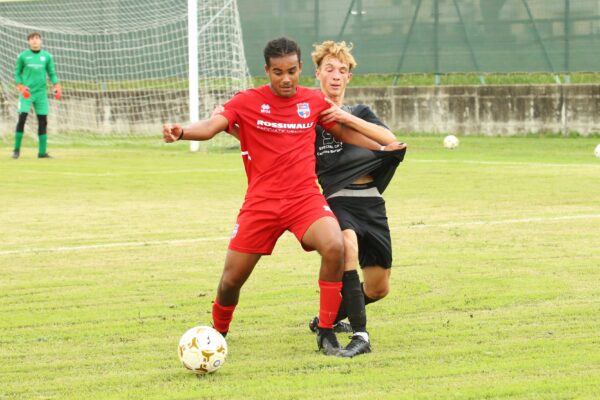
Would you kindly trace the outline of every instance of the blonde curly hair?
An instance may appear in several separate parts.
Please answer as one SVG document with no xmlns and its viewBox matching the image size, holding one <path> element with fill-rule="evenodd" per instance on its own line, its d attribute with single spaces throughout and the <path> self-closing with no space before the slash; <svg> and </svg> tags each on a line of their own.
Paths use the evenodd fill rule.
<svg viewBox="0 0 600 400">
<path fill-rule="evenodd" d="M 312 44 L 315 50 L 310 54 L 317 70 L 320 66 L 325 57 L 330 56 L 334 57 L 343 63 L 348 65 L 350 72 L 358 65 L 351 53 L 353 47 L 352 43 L 346 44 L 346 41 L 337 42 L 329 40 L 321 43 Z"/>
</svg>

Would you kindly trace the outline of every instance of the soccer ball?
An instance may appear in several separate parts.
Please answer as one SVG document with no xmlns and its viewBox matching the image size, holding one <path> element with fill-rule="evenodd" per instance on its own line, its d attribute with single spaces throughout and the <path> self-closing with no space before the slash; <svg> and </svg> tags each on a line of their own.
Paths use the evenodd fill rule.
<svg viewBox="0 0 600 400">
<path fill-rule="evenodd" d="M 228 350 L 226 340 L 219 332 L 212 328 L 207 326 L 199 326 L 190 329 L 184 333 L 179 342 L 178 354 L 183 366 L 196 374 L 203 374 L 212 373 L 219 369 L 225 361 Z"/>
<path fill-rule="evenodd" d="M 595 147 L 594 154 L 597 158 L 600 158 L 600 144 L 599 144 Z"/>
<path fill-rule="evenodd" d="M 443 143 L 445 148 L 450 149 L 455 149 L 459 144 L 459 140 L 456 136 L 452 135 L 449 135 L 445 137 Z"/>
</svg>

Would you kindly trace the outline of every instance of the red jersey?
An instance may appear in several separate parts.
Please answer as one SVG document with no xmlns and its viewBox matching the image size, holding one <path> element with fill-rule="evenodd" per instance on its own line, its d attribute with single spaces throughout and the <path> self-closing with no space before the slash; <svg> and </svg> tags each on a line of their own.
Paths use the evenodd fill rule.
<svg viewBox="0 0 600 400">
<path fill-rule="evenodd" d="M 229 120 L 229 130 L 238 124 L 243 159 L 248 181 L 247 197 L 287 198 L 304 195 L 310 193 L 320 192 L 316 182 L 315 163 L 315 128 L 320 119 L 319 114 L 330 107 L 323 94 L 319 91 L 298 86 L 295 94 L 288 98 L 278 96 L 272 92 L 269 85 L 238 92 L 231 100 L 224 105 L 225 110 L 221 114 Z M 335 122 L 322 126 L 327 129 L 332 127 Z"/>
</svg>

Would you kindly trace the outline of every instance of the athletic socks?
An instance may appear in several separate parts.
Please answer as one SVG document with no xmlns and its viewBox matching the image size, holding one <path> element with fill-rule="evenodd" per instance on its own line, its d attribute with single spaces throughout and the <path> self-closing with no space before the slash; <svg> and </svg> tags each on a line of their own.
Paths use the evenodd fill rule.
<svg viewBox="0 0 600 400">
<path fill-rule="evenodd" d="M 332 329 L 338 311 L 342 300 L 340 293 L 342 289 L 342 282 L 332 282 L 319 280 L 318 282 L 320 290 L 320 299 L 319 320 L 318 327 L 323 328 Z"/>
<path fill-rule="evenodd" d="M 14 150 L 20 150 L 21 145 L 24 134 L 23 132 L 15 132 L 15 143 Z"/>
<path fill-rule="evenodd" d="M 370 343 L 369 336 L 367 332 L 365 331 L 355 331 L 353 335 L 354 336 L 358 336 L 362 338 L 365 342 Z"/>
<path fill-rule="evenodd" d="M 231 322 L 236 305 L 228 306 L 223 306 L 218 303 L 216 299 L 213 304 L 212 311 L 213 325 L 215 329 L 225 336 L 227 334 Z"/>
<path fill-rule="evenodd" d="M 41 155 L 45 154 L 47 149 L 47 134 L 40 134 L 38 135 L 39 141 L 39 147 L 38 154 Z"/>
<path fill-rule="evenodd" d="M 366 332 L 366 317 L 364 293 L 362 292 L 361 285 L 358 273 L 356 270 L 345 271 L 342 281 L 343 282 L 342 293 L 342 301 L 350 323 L 354 332 Z"/>
<path fill-rule="evenodd" d="M 335 322 L 338 322 L 348 317 L 348 313 L 346 307 L 345 302 L 343 301 L 340 306 Z M 374 299 L 370 298 L 365 294 L 364 289 L 364 283 L 360 283 L 360 290 L 361 290 L 365 305 L 379 301 L 379 299 Z"/>
</svg>

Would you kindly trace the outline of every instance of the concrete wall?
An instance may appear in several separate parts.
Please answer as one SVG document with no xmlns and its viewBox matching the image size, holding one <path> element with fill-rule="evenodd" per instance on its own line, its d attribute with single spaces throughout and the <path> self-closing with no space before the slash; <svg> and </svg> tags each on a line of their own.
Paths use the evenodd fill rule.
<svg viewBox="0 0 600 400">
<path fill-rule="evenodd" d="M 502 135 L 515 135 L 531 133 L 564 133 L 575 132 L 585 135 L 600 132 L 600 85 L 527 85 L 499 86 L 488 85 L 484 86 L 395 87 L 379 88 L 349 88 L 346 93 L 345 103 L 352 104 L 361 102 L 370 106 L 392 129 L 409 132 L 421 132 Z"/>
<path fill-rule="evenodd" d="M 392 129 L 407 132 L 420 132 L 501 135 L 516 135 L 541 132 L 560 133 L 576 132 L 585 135 L 600 132 L 600 85 L 531 85 L 497 86 L 482 86 L 398 87 L 376 88 L 348 88 L 345 103 L 352 104 L 360 102 L 369 105 Z M 159 126 L 165 121 L 184 121 L 187 115 L 187 91 L 147 90 L 132 92 L 107 92 L 102 95 L 88 92 L 67 93 L 61 102 L 51 101 L 52 107 L 49 119 L 49 132 L 68 131 L 88 131 L 102 133 L 139 133 L 156 134 Z M 0 134 L 12 134 L 16 120 L 16 98 L 0 97 Z M 30 117 L 27 132 L 34 132 L 35 118 Z"/>
<path fill-rule="evenodd" d="M 111 91 L 102 92 L 90 91 L 75 91 L 66 89 L 63 93 L 63 99 L 59 101 L 55 100 L 50 96 L 49 104 L 48 129 L 50 133 L 65 132 L 87 132 L 103 134 L 158 134 L 163 123 L 169 121 L 186 121 L 188 116 L 187 90 L 161 90 Z M 0 135 L 14 131 L 17 118 L 17 95 L 11 92 L 9 97 L 0 95 Z M 36 134 L 36 119 L 32 106 L 26 127 L 26 133 Z"/>
</svg>

